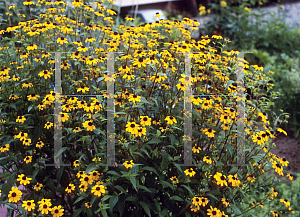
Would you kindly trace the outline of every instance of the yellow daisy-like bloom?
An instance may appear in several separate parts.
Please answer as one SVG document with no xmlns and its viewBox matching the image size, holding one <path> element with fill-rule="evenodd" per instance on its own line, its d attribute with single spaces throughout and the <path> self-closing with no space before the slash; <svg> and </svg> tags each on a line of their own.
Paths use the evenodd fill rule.
<svg viewBox="0 0 300 217">
<path fill-rule="evenodd" d="M 89 49 L 87 48 L 89 47 L 81 46 L 77 48 L 78 51 L 82 51 L 85 52 Z"/>
<path fill-rule="evenodd" d="M 67 188 L 64 190 L 68 193 L 71 193 L 74 189 L 75 191 L 75 185 L 73 184 L 69 184 Z"/>
<path fill-rule="evenodd" d="M 260 134 L 257 134 L 252 137 L 253 142 L 257 143 L 258 145 L 262 145 L 264 142 Z"/>
<path fill-rule="evenodd" d="M 99 179 L 100 173 L 97 171 L 94 170 L 90 172 L 90 174 L 92 178 L 92 180 L 97 181 Z"/>
<path fill-rule="evenodd" d="M 27 156 L 24 158 L 24 162 L 28 163 L 32 162 L 32 156 Z"/>
<path fill-rule="evenodd" d="M 255 181 L 255 177 L 250 174 L 247 174 L 248 177 L 247 178 L 248 181 L 253 182 Z"/>
<path fill-rule="evenodd" d="M 118 70 L 122 73 L 129 73 L 130 72 L 130 68 L 128 66 L 124 65 L 125 66 L 121 66 Z"/>
<path fill-rule="evenodd" d="M 122 76 L 124 77 L 122 78 L 129 80 L 136 78 L 135 77 L 135 76 L 129 72 L 128 72 Z"/>
<path fill-rule="evenodd" d="M 36 50 L 37 49 L 37 45 L 31 44 L 26 48 L 28 51 L 32 50 Z"/>
<path fill-rule="evenodd" d="M 33 100 L 38 100 L 38 96 L 39 98 L 40 96 L 36 94 L 31 94 L 27 96 L 27 97 L 29 101 L 31 100 L 35 101 Z"/>
<path fill-rule="evenodd" d="M 193 169 L 194 168 L 189 168 L 191 169 L 187 169 L 184 171 L 187 176 L 193 177 L 196 173 Z"/>
<path fill-rule="evenodd" d="M 91 203 L 90 202 L 86 202 L 88 203 L 85 203 L 85 205 L 88 209 L 92 207 Z"/>
<path fill-rule="evenodd" d="M 132 134 L 137 134 L 138 132 L 138 128 L 139 126 L 134 122 L 128 122 L 126 125 L 126 131 L 131 133 Z"/>
<path fill-rule="evenodd" d="M 88 42 L 93 42 L 97 40 L 91 37 L 89 37 L 85 40 L 86 44 Z"/>
<path fill-rule="evenodd" d="M 166 123 L 172 125 L 173 123 L 177 123 L 176 119 L 172 116 L 167 116 L 164 120 L 168 122 Z"/>
<path fill-rule="evenodd" d="M 93 193 L 95 195 L 100 197 L 102 194 L 105 194 L 105 189 L 107 189 L 107 187 L 102 185 L 95 185 L 92 189 L 91 193 Z"/>
<path fill-rule="evenodd" d="M 54 124 L 48 121 L 45 125 L 45 126 L 43 127 L 48 129 L 52 127 L 53 125 Z"/>
<path fill-rule="evenodd" d="M 21 142 L 22 141 L 25 140 L 27 138 L 28 134 L 26 133 L 20 132 L 19 134 L 14 136 L 14 139 L 19 138 Z"/>
<path fill-rule="evenodd" d="M 211 129 L 204 129 L 203 132 L 210 138 L 214 137 L 214 135 L 215 131 Z"/>
<path fill-rule="evenodd" d="M 57 43 L 61 44 L 65 44 L 69 42 L 68 41 L 67 38 L 63 37 L 59 37 L 57 40 Z"/>
<path fill-rule="evenodd" d="M 74 168 L 75 167 L 79 167 L 79 160 L 75 160 L 73 163 Z"/>
<path fill-rule="evenodd" d="M 26 138 L 25 140 L 24 138 L 23 145 L 30 146 L 31 142 L 31 139 L 30 138 Z"/>
<path fill-rule="evenodd" d="M 280 199 L 280 202 L 283 202 L 287 208 L 290 207 L 290 202 L 285 199 Z"/>
<path fill-rule="evenodd" d="M 194 145 L 192 149 L 193 153 L 200 153 L 201 148 L 199 146 L 195 145 L 195 147 Z"/>
<path fill-rule="evenodd" d="M 227 5 L 226 1 L 221 1 L 220 4 L 222 7 L 226 7 Z"/>
<path fill-rule="evenodd" d="M 273 212 L 272 210 L 270 211 L 273 215 L 273 217 L 278 217 L 278 212 L 274 210 Z"/>
<path fill-rule="evenodd" d="M 91 175 L 83 175 L 81 179 L 80 180 L 83 185 L 88 186 L 89 183 L 90 185 L 93 183 L 93 179 L 89 176 Z"/>
<path fill-rule="evenodd" d="M 221 174 L 222 173 L 217 172 L 214 176 L 214 177 L 217 182 L 217 184 L 221 186 L 226 185 L 227 186 L 226 176 Z"/>
<path fill-rule="evenodd" d="M 80 91 L 84 93 L 87 91 L 89 91 L 89 88 L 87 87 L 82 86 L 78 88 L 77 87 L 77 92 L 81 92 Z"/>
<path fill-rule="evenodd" d="M 83 2 L 80 0 L 74 0 L 72 3 L 72 4 L 74 7 L 78 7 L 83 6 Z"/>
<path fill-rule="evenodd" d="M 283 171 L 282 173 L 283 167 L 275 161 L 273 163 L 273 168 L 275 168 L 275 172 L 278 173 L 278 174 L 283 176 Z"/>
<path fill-rule="evenodd" d="M 271 187 L 272 193 L 272 199 L 274 195 L 276 198 L 278 194 L 278 192 L 272 187 Z"/>
<path fill-rule="evenodd" d="M 212 208 L 212 206 L 209 207 L 211 208 L 206 211 L 208 211 L 207 214 L 208 216 L 213 217 L 220 217 L 221 215 L 221 211 L 220 210 L 216 208 Z"/>
<path fill-rule="evenodd" d="M 51 213 L 53 216 L 54 217 L 59 217 L 63 216 L 64 213 L 63 212 L 64 210 L 61 205 L 57 206 L 54 206 L 51 211 Z"/>
<path fill-rule="evenodd" d="M 193 205 L 197 206 L 201 206 L 202 202 L 200 197 L 193 197 L 192 201 Z"/>
<path fill-rule="evenodd" d="M 40 148 L 44 146 L 44 143 L 42 141 L 38 141 L 36 145 L 37 148 Z"/>
<path fill-rule="evenodd" d="M 83 127 L 87 128 L 87 131 L 92 131 L 96 129 L 97 128 L 93 125 L 93 121 L 91 120 L 87 120 L 89 121 L 85 121 L 83 124 Z"/>
<path fill-rule="evenodd" d="M 137 132 L 135 135 L 137 137 L 143 137 L 141 136 L 146 135 L 146 128 L 144 127 L 138 127 Z"/>
<path fill-rule="evenodd" d="M 16 120 L 17 124 L 19 121 L 19 123 L 23 123 L 26 119 L 24 116 L 18 116 Z"/>
<path fill-rule="evenodd" d="M 17 182 L 18 180 L 20 183 L 20 185 L 25 185 L 30 184 L 30 180 L 32 180 L 32 178 L 28 178 L 23 174 L 19 175 L 18 176 Z"/>
<path fill-rule="evenodd" d="M 203 161 L 207 163 L 212 164 L 212 161 L 210 157 L 206 156 L 204 156 Z"/>
<path fill-rule="evenodd" d="M 44 186 L 40 183 L 37 183 L 34 187 L 34 190 L 38 191 Z"/>
<path fill-rule="evenodd" d="M 64 122 L 68 120 L 70 118 L 68 114 L 67 113 L 63 113 L 62 112 L 61 117 L 62 122 Z"/>
<path fill-rule="evenodd" d="M 12 187 L 11 191 L 10 191 L 8 196 L 9 200 L 8 202 L 11 203 L 16 203 L 20 200 L 20 196 L 21 197 L 23 193 L 16 187 Z"/>
<path fill-rule="evenodd" d="M 134 61 L 133 60 L 133 65 L 136 66 L 140 67 L 139 68 L 143 66 L 143 67 L 147 67 L 146 66 L 147 61 L 142 58 L 144 57 L 140 57 L 140 58 Z"/>
<path fill-rule="evenodd" d="M 126 169 L 131 168 L 134 164 L 132 159 L 129 163 L 129 161 L 126 161 L 123 163 L 126 168 Z"/>
<path fill-rule="evenodd" d="M 178 177 L 174 176 L 170 178 L 173 184 L 179 183 L 177 178 Z"/>
<path fill-rule="evenodd" d="M 289 173 L 287 173 L 287 177 L 291 180 L 293 180 L 294 176 Z"/>
<path fill-rule="evenodd" d="M 286 130 L 285 132 L 283 129 L 279 128 L 277 130 L 278 132 L 282 132 L 283 133 L 287 136 Z"/>
<path fill-rule="evenodd" d="M 76 174 L 77 178 L 78 178 L 82 177 L 85 173 L 85 171 L 80 171 Z M 75 164 L 75 161 L 74 162 Z M 75 165 L 74 164 L 74 166 L 75 166 Z M 79 165 L 78 164 L 78 166 L 79 166 Z"/>
<path fill-rule="evenodd" d="M 147 116 L 140 116 L 140 124 L 143 126 L 151 126 L 151 118 L 150 118 Z"/>
<path fill-rule="evenodd" d="M 26 200 L 28 201 L 23 201 L 22 208 L 23 206 L 25 210 L 30 212 L 31 211 L 35 209 L 35 205 L 34 200 Z"/>
<path fill-rule="evenodd" d="M 30 0 L 27 0 L 23 2 L 23 5 L 33 5 L 34 3 L 34 2 Z"/>
<path fill-rule="evenodd" d="M 133 102 L 134 103 L 142 101 L 140 99 L 141 97 L 134 94 L 134 95 L 129 96 L 128 100 Z"/>
<path fill-rule="evenodd" d="M 41 77 L 45 77 L 43 78 L 46 79 L 50 78 L 53 73 L 52 73 L 47 70 L 44 70 L 38 73 L 40 74 L 37 74 Z"/>
<path fill-rule="evenodd" d="M 230 206 L 230 204 L 227 198 L 222 198 L 222 200 L 221 200 L 226 207 Z"/>
<path fill-rule="evenodd" d="M 39 211 L 43 214 L 44 214 L 48 215 L 49 213 L 49 211 L 50 213 L 52 209 L 51 208 L 51 202 L 50 204 L 47 200 L 47 202 L 40 203 L 39 206 Z M 39 202 L 41 202 L 40 200 Z"/>
<path fill-rule="evenodd" d="M 79 190 L 82 192 L 86 192 L 86 191 L 88 187 L 87 185 L 81 184 L 79 186 Z"/>
<path fill-rule="evenodd" d="M 237 174 L 233 175 L 229 175 L 228 178 L 228 182 L 231 183 L 232 186 L 234 187 L 239 186 L 239 185 L 241 181 L 239 179 L 238 181 Z"/>
<path fill-rule="evenodd" d="M 77 127 L 72 131 L 76 133 L 80 131 L 78 130 L 81 130 L 81 128 L 79 127 Z"/>
</svg>

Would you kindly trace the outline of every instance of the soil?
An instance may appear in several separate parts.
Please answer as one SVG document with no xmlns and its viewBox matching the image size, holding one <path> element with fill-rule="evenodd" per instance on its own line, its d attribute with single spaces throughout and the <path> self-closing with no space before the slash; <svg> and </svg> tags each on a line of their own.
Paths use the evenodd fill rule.
<svg viewBox="0 0 300 217">
<path fill-rule="evenodd" d="M 287 137 L 283 134 L 278 136 L 277 137 L 274 141 L 275 145 L 276 143 L 276 148 L 272 148 L 271 152 L 277 156 L 282 158 L 286 158 L 289 163 L 287 167 L 283 168 L 288 172 L 293 172 L 300 173 L 300 159 L 299 155 L 300 151 L 300 138 L 294 138 L 294 133 L 292 129 L 288 130 L 287 131 Z"/>
</svg>

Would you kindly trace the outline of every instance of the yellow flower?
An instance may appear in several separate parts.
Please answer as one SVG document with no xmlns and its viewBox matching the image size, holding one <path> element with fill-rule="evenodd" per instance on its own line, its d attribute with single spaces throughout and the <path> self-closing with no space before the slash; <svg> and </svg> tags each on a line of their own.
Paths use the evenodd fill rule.
<svg viewBox="0 0 300 217">
<path fill-rule="evenodd" d="M 87 91 L 89 91 L 89 88 L 88 87 L 84 87 L 83 85 L 81 86 L 79 86 L 81 87 L 77 89 L 77 92 L 81 92 L 80 91 L 84 93 Z"/>
<path fill-rule="evenodd" d="M 129 161 L 126 161 L 123 163 L 124 165 L 127 169 L 132 167 L 134 164 L 132 159 L 129 163 Z"/>
<path fill-rule="evenodd" d="M 78 7 L 83 6 L 82 0 L 74 0 L 72 3 L 72 4 L 74 7 Z"/>
<path fill-rule="evenodd" d="M 53 216 L 54 217 L 59 217 L 63 216 L 64 213 L 63 212 L 64 210 L 61 205 L 57 206 L 54 206 L 51 211 L 51 213 Z"/>
<path fill-rule="evenodd" d="M 93 125 L 93 121 L 91 120 L 87 120 L 89 121 L 85 121 L 83 124 L 83 127 L 87 128 L 87 131 L 92 131 L 96 129 L 97 128 Z"/>
<path fill-rule="evenodd" d="M 187 176 L 193 177 L 196 173 L 195 170 L 194 172 L 192 168 L 188 169 L 187 169 L 184 171 Z"/>
<path fill-rule="evenodd" d="M 38 191 L 44 186 L 42 184 L 38 183 L 34 186 L 34 190 Z"/>
<path fill-rule="evenodd" d="M 201 148 L 199 146 L 195 145 L 195 147 L 194 145 L 192 149 L 193 153 L 200 153 Z"/>
<path fill-rule="evenodd" d="M 23 5 L 33 5 L 34 3 L 34 2 L 30 0 L 27 0 L 23 2 Z"/>
<path fill-rule="evenodd" d="M 239 185 L 241 181 L 239 179 L 238 181 L 237 174 L 233 175 L 229 175 L 228 178 L 228 182 L 231 183 L 232 186 L 234 187 L 239 186 Z"/>
<path fill-rule="evenodd" d="M 80 180 L 83 185 L 88 186 L 88 184 L 92 184 L 93 183 L 93 179 L 89 176 L 91 175 L 82 175 L 82 178 Z"/>
<path fill-rule="evenodd" d="M 93 193 L 95 195 L 100 197 L 102 194 L 105 194 L 105 189 L 107 189 L 107 187 L 102 185 L 95 185 L 92 189 L 91 193 Z"/>
<path fill-rule="evenodd" d="M 210 157 L 206 156 L 204 156 L 203 161 L 207 163 L 212 164 L 212 161 Z"/>
<path fill-rule="evenodd" d="M 32 156 L 28 156 L 24 158 L 24 160 L 27 164 L 28 163 L 32 162 Z"/>
<path fill-rule="evenodd" d="M 16 122 L 22 123 L 27 119 L 23 116 L 18 116 L 16 120 Z"/>
<path fill-rule="evenodd" d="M 287 208 L 290 207 L 290 202 L 285 199 L 280 199 L 280 202 L 283 202 Z"/>
<path fill-rule="evenodd" d="M 211 208 L 206 211 L 208 211 L 207 215 L 211 217 L 220 217 L 221 215 L 221 211 L 216 208 L 212 208 L 212 206 L 209 207 Z"/>
<path fill-rule="evenodd" d="M 133 65 L 136 66 L 138 66 L 140 68 L 142 66 L 146 67 L 146 65 L 147 61 L 142 58 L 144 57 L 140 57 L 140 58 L 134 61 L 133 60 Z"/>
<path fill-rule="evenodd" d="M 223 204 L 227 207 L 231 205 L 230 204 L 227 198 L 222 198 L 222 200 Z"/>
<path fill-rule="evenodd" d="M 176 119 L 172 116 L 167 116 L 164 120 L 168 122 L 166 123 L 172 125 L 173 123 L 177 123 Z"/>
<path fill-rule="evenodd" d="M 294 176 L 289 173 L 287 173 L 287 177 L 291 180 L 293 180 L 293 178 Z"/>
<path fill-rule="evenodd" d="M 211 129 L 204 129 L 203 132 L 210 138 L 214 137 L 214 135 L 215 131 Z"/>
<path fill-rule="evenodd" d="M 23 206 L 25 210 L 30 212 L 31 211 L 35 209 L 35 205 L 34 200 L 26 200 L 28 201 L 23 201 L 22 208 Z"/>
<path fill-rule="evenodd" d="M 16 203 L 20 200 L 20 196 L 21 197 L 23 193 L 16 187 L 12 187 L 11 191 L 10 191 L 8 196 L 9 200 L 8 202 L 10 203 L 13 202 L 11 203 Z"/>
<path fill-rule="evenodd" d="M 129 96 L 128 100 L 133 102 L 134 103 L 142 101 L 140 99 L 141 97 L 134 94 L 130 96 Z"/>
<path fill-rule="evenodd" d="M 44 143 L 42 141 L 38 141 L 36 145 L 37 148 L 40 148 L 44 146 Z"/>
<path fill-rule="evenodd" d="M 32 50 L 36 50 L 37 49 L 37 45 L 31 44 L 26 48 L 28 51 Z"/>
<path fill-rule="evenodd" d="M 221 174 L 222 173 L 217 172 L 214 176 L 214 177 L 217 182 L 217 184 L 222 186 L 225 185 L 227 186 L 226 176 Z"/>
<path fill-rule="evenodd" d="M 23 145 L 30 146 L 31 142 L 31 139 L 30 138 L 26 138 L 25 140 L 24 138 Z"/>
<path fill-rule="evenodd" d="M 37 74 L 41 77 L 45 77 L 43 78 L 46 79 L 50 78 L 53 73 L 52 73 L 47 70 L 44 70 L 38 73 L 40 74 Z"/>
<path fill-rule="evenodd" d="M 73 184 L 69 184 L 67 188 L 64 190 L 68 193 L 71 193 L 74 189 L 75 191 L 75 185 Z"/>
<path fill-rule="evenodd" d="M 248 12 L 252 12 L 250 11 L 252 10 L 247 7 L 243 8 Z"/>
<path fill-rule="evenodd" d="M 86 202 L 88 203 L 85 203 L 85 205 L 87 208 L 91 208 L 92 206 L 90 202 Z"/>
<path fill-rule="evenodd" d="M 178 182 L 178 178 L 177 180 L 176 176 L 174 176 L 170 178 L 173 184 L 179 183 Z"/>
<path fill-rule="evenodd" d="M 53 125 L 54 124 L 48 121 L 45 125 L 45 126 L 43 127 L 48 129 L 52 127 Z"/>
<path fill-rule="evenodd" d="M 227 5 L 226 1 L 221 1 L 220 4 L 222 7 L 226 7 Z"/>
<path fill-rule="evenodd" d="M 79 160 L 75 160 L 73 163 L 74 168 L 75 167 L 78 167 L 79 165 Z"/>
<path fill-rule="evenodd" d="M 25 185 L 30 184 L 30 180 L 32 180 L 32 178 L 28 178 L 23 174 L 19 175 L 18 176 L 17 182 L 18 180 L 20 183 L 20 185 Z"/>
<path fill-rule="evenodd" d="M 40 96 L 36 94 L 31 94 L 27 96 L 27 97 L 29 101 L 31 100 L 35 101 L 33 100 L 38 100 L 38 96 L 39 98 Z"/>
<path fill-rule="evenodd" d="M 285 132 L 283 129 L 279 128 L 277 130 L 278 132 L 282 132 L 283 133 L 287 136 L 286 130 Z"/>
</svg>

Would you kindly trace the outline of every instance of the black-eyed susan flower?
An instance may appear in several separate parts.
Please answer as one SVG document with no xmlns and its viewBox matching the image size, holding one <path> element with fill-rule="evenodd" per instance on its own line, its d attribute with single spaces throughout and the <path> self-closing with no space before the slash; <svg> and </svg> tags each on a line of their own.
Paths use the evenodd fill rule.
<svg viewBox="0 0 300 217">
<path fill-rule="evenodd" d="M 23 2 L 23 5 L 33 5 L 34 3 L 34 2 L 30 0 L 27 0 Z"/>
<path fill-rule="evenodd" d="M 131 133 L 132 134 L 137 134 L 138 129 L 139 125 L 134 122 L 128 122 L 126 125 L 126 131 Z"/>
<path fill-rule="evenodd" d="M 36 50 L 37 49 L 37 45 L 33 44 L 31 44 L 27 47 L 25 48 L 29 51 L 32 50 Z"/>
<path fill-rule="evenodd" d="M 208 156 L 204 156 L 203 159 L 203 161 L 207 163 L 212 164 L 212 161 L 210 157 Z"/>
<path fill-rule="evenodd" d="M 170 178 L 173 184 L 179 183 L 177 178 L 178 177 L 174 176 Z"/>
<path fill-rule="evenodd" d="M 79 127 L 75 127 L 75 129 L 73 129 L 73 132 L 77 133 L 78 132 L 82 129 Z"/>
<path fill-rule="evenodd" d="M 100 173 L 97 171 L 94 170 L 90 172 L 91 178 L 95 181 L 97 181 L 99 179 Z"/>
<path fill-rule="evenodd" d="M 147 116 L 140 116 L 140 124 L 143 126 L 151 126 L 151 118 L 150 118 Z"/>
<path fill-rule="evenodd" d="M 48 121 L 45 125 L 44 128 L 50 129 L 53 125 L 54 124 Z"/>
<path fill-rule="evenodd" d="M 193 197 L 192 202 L 193 205 L 197 206 L 201 206 L 202 202 L 200 197 Z"/>
<path fill-rule="evenodd" d="M 27 119 L 23 116 L 18 116 L 16 120 L 17 123 L 22 123 Z"/>
<path fill-rule="evenodd" d="M 283 171 L 283 167 L 275 161 L 271 162 L 273 163 L 273 168 L 275 168 L 275 172 L 278 173 L 278 174 L 283 176 L 283 172 L 281 171 Z"/>
<path fill-rule="evenodd" d="M 138 127 L 137 132 L 135 135 L 137 137 L 143 137 L 141 136 L 146 135 L 146 128 L 144 127 Z"/>
<path fill-rule="evenodd" d="M 147 63 L 145 59 L 142 58 L 144 57 L 140 57 L 140 58 L 133 61 L 133 65 L 136 66 L 138 66 L 140 69 L 141 66 L 146 67 L 146 63 Z"/>
<path fill-rule="evenodd" d="M 107 187 L 102 185 L 96 185 L 92 188 L 91 193 L 92 193 L 97 196 L 99 197 L 103 194 L 105 194 L 105 189 L 107 189 Z"/>
<path fill-rule="evenodd" d="M 89 49 L 87 48 L 89 47 L 81 46 L 77 48 L 77 51 L 81 52 L 79 51 L 85 52 Z"/>
<path fill-rule="evenodd" d="M 66 113 L 61 113 L 61 118 L 62 122 L 65 122 L 70 118 L 68 114 Z"/>
<path fill-rule="evenodd" d="M 24 161 L 26 164 L 32 162 L 32 156 L 26 156 L 24 159 Z"/>
<path fill-rule="evenodd" d="M 92 159 L 93 163 L 95 160 L 97 162 L 101 162 L 101 157 L 96 157 Z"/>
<path fill-rule="evenodd" d="M 214 177 L 218 185 L 222 186 L 226 185 L 224 186 L 227 186 L 226 176 L 225 175 L 221 175 L 223 174 L 218 172 L 214 175 Z"/>
<path fill-rule="evenodd" d="M 90 202 L 86 202 L 88 203 L 85 203 L 85 205 L 88 209 L 92 207 L 92 204 Z"/>
<path fill-rule="evenodd" d="M 199 146 L 195 145 L 195 147 L 194 145 L 192 149 L 193 153 L 200 153 L 201 148 Z"/>
<path fill-rule="evenodd" d="M 284 203 L 286 207 L 290 207 L 290 202 L 285 199 L 279 199 L 281 200 L 279 201 Z"/>
<path fill-rule="evenodd" d="M 16 187 L 12 187 L 12 188 L 8 195 L 9 201 L 7 202 L 12 203 L 16 203 L 20 200 L 20 196 L 21 197 L 23 193 Z"/>
<path fill-rule="evenodd" d="M 7 144 L 3 147 L 0 147 L 0 152 L 10 151 L 9 150 L 9 144 Z"/>
<path fill-rule="evenodd" d="M 34 190 L 38 191 L 44 186 L 40 183 L 36 183 L 38 184 L 34 185 Z"/>
<path fill-rule="evenodd" d="M 204 129 L 203 132 L 210 138 L 214 137 L 215 133 L 215 131 L 211 129 Z"/>
<path fill-rule="evenodd" d="M 84 86 L 79 86 L 81 87 L 77 88 L 77 92 L 81 92 L 86 93 L 84 92 L 89 91 L 89 88 Z"/>
<path fill-rule="evenodd" d="M 230 204 L 227 198 L 222 198 L 222 200 L 221 200 L 226 207 L 230 206 Z"/>
<path fill-rule="evenodd" d="M 228 182 L 234 187 L 239 186 L 240 182 L 241 181 L 237 178 L 237 174 L 233 175 L 229 175 L 228 178 Z"/>
<path fill-rule="evenodd" d="M 33 84 L 26 81 L 26 83 L 25 81 L 22 85 L 22 88 L 28 87 L 26 88 L 33 87 Z"/>
<path fill-rule="evenodd" d="M 83 4 L 82 0 L 74 0 L 72 3 L 72 4 L 75 8 L 78 7 L 83 6 Z"/>
<path fill-rule="evenodd" d="M 49 70 L 42 70 L 44 71 L 40 71 L 38 75 L 41 77 L 44 77 L 44 79 L 47 79 L 51 77 L 52 74 L 53 76 L 53 73 L 48 71 Z"/>
<path fill-rule="evenodd" d="M 59 37 L 57 40 L 57 43 L 61 44 L 65 44 L 69 42 L 68 41 L 67 38 L 63 37 Z"/>
<path fill-rule="evenodd" d="M 42 141 L 38 141 L 36 145 L 37 148 L 40 148 L 44 146 L 44 143 Z"/>
<path fill-rule="evenodd" d="M 176 119 L 172 116 L 168 116 L 163 120 L 167 121 L 167 124 L 173 125 L 171 124 L 177 123 Z"/>
<path fill-rule="evenodd" d="M 131 168 L 132 168 L 133 164 L 134 166 L 133 160 L 130 160 L 130 162 L 128 161 L 126 161 L 123 163 L 126 168 L 126 169 Z"/>
<path fill-rule="evenodd" d="M 96 129 L 97 128 L 93 125 L 93 121 L 91 120 L 87 120 L 89 121 L 86 121 L 82 124 L 85 129 L 86 127 L 87 131 L 92 131 Z"/>
<path fill-rule="evenodd" d="M 51 212 L 52 208 L 51 210 L 51 203 L 48 201 L 44 201 L 44 202 L 42 201 L 37 202 L 40 203 L 39 206 L 39 210 L 42 214 L 46 215 L 50 214 L 48 213 Z"/>
<path fill-rule="evenodd" d="M 31 100 L 35 101 L 33 100 L 38 100 L 38 96 L 39 98 L 40 96 L 36 94 L 31 94 L 27 96 L 27 97 L 29 101 Z"/>
<path fill-rule="evenodd" d="M 256 178 L 252 175 L 251 174 L 247 174 L 247 180 L 251 182 L 254 182 Z"/>
<path fill-rule="evenodd" d="M 79 190 L 82 192 L 86 192 L 86 191 L 88 187 L 87 185 L 81 184 L 79 186 Z"/>
<path fill-rule="evenodd" d="M 211 217 L 220 217 L 221 213 L 221 211 L 220 210 L 216 208 L 212 208 L 212 206 L 209 207 L 211 208 L 207 210 L 207 215 Z"/>
<path fill-rule="evenodd" d="M 287 177 L 291 180 L 293 180 L 294 176 L 289 173 L 287 173 Z"/>
<path fill-rule="evenodd" d="M 26 200 L 28 201 L 23 201 L 22 208 L 23 206 L 25 210 L 30 212 L 31 211 L 35 209 L 35 205 L 34 200 Z"/>
<path fill-rule="evenodd" d="M 74 168 L 75 167 L 79 167 L 79 160 L 75 160 L 73 163 Z"/>
<path fill-rule="evenodd" d="M 83 175 L 81 179 L 80 178 L 81 184 L 82 184 L 86 186 L 88 186 L 88 184 L 92 184 L 93 182 L 93 180 L 91 176 L 89 175 L 85 175 L 87 174 Z"/>
<path fill-rule="evenodd" d="M 64 190 L 68 193 L 71 193 L 74 189 L 75 191 L 75 185 L 73 184 L 69 184 L 67 188 Z"/>
<path fill-rule="evenodd" d="M 17 181 L 20 182 L 20 185 L 26 185 L 31 183 L 29 182 L 33 179 L 31 178 L 26 177 L 24 174 L 20 174 L 22 175 L 18 175 L 18 177 Z"/>
<path fill-rule="evenodd" d="M 133 102 L 134 103 L 142 101 L 140 99 L 141 97 L 134 94 L 130 96 L 129 96 L 128 100 Z"/>
<path fill-rule="evenodd" d="M 192 177 L 197 173 L 192 169 L 194 168 L 190 168 L 188 169 L 187 169 L 184 171 L 187 177 L 188 176 Z"/>
<path fill-rule="evenodd" d="M 278 212 L 274 210 L 273 212 L 272 210 L 270 211 L 273 215 L 273 217 L 278 217 Z"/>
<path fill-rule="evenodd" d="M 31 139 L 29 138 L 27 138 L 23 140 L 23 145 L 28 146 L 32 145 L 31 144 Z"/>
<path fill-rule="evenodd" d="M 63 216 L 64 212 L 64 210 L 61 205 L 57 206 L 54 206 L 51 211 L 51 213 L 53 216 L 54 217 L 59 217 Z"/>
<path fill-rule="evenodd" d="M 78 178 L 82 177 L 85 173 L 85 171 L 80 171 L 76 174 L 77 178 Z"/>
</svg>

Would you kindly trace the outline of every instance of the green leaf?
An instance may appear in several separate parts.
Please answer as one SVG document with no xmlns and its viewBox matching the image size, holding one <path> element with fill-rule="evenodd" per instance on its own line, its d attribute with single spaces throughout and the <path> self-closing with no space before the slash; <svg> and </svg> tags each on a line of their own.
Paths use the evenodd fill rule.
<svg viewBox="0 0 300 217">
<path fill-rule="evenodd" d="M 151 214 L 148 204 L 144 203 L 146 202 L 140 201 L 140 204 L 143 208 L 147 214 L 147 215 L 151 217 Z"/>
<path fill-rule="evenodd" d="M 120 191 L 125 194 L 127 194 L 127 193 L 124 189 L 124 188 L 118 185 L 117 186 L 113 186 Z"/>
<path fill-rule="evenodd" d="M 162 141 L 157 138 L 154 138 L 152 139 L 148 142 L 145 144 L 150 144 L 159 143 Z"/>
<path fill-rule="evenodd" d="M 173 189 L 173 185 L 168 182 L 164 181 L 159 181 L 163 186 L 164 188 L 168 187 L 172 189 Z"/>
<path fill-rule="evenodd" d="M 65 150 L 70 149 L 67 147 L 63 147 L 63 148 L 59 150 L 56 154 L 54 158 L 58 158 Z"/>
<path fill-rule="evenodd" d="M 138 188 L 145 190 L 147 192 L 152 193 L 151 190 L 149 190 L 146 186 L 140 185 L 138 185 Z"/>
<path fill-rule="evenodd" d="M 32 179 L 36 179 L 35 178 L 39 171 L 39 169 L 35 169 L 33 173 Z"/>
<path fill-rule="evenodd" d="M 79 196 L 81 197 L 78 197 L 74 203 L 73 204 L 73 205 L 82 200 L 85 199 L 83 196 Z"/>
<path fill-rule="evenodd" d="M 86 174 L 87 174 L 94 170 L 98 169 L 95 162 L 92 163 L 87 166 L 86 172 L 85 170 Z"/>
<path fill-rule="evenodd" d="M 143 170 L 146 170 L 154 172 L 157 176 L 158 174 L 158 173 L 154 168 L 146 166 L 146 167 L 143 168 Z"/>
<path fill-rule="evenodd" d="M 113 196 L 115 197 L 110 198 L 109 204 L 110 208 L 110 211 L 113 212 L 113 209 L 116 204 L 117 204 L 118 200 L 118 196 Z"/>
<path fill-rule="evenodd" d="M 120 177 L 120 173 L 119 175 L 116 171 L 108 171 L 107 173 L 115 176 Z"/>
<path fill-rule="evenodd" d="M 120 214 L 119 213 L 119 217 L 122 217 L 125 207 L 125 203 L 117 203 L 117 205 L 116 206 Z"/>
<path fill-rule="evenodd" d="M 64 170 L 64 167 L 60 167 L 57 172 L 56 177 L 58 183 L 59 183 Z"/>
<path fill-rule="evenodd" d="M 130 196 L 126 198 L 125 201 L 138 201 L 137 197 L 135 196 Z"/>
<path fill-rule="evenodd" d="M 79 208 L 81 209 L 78 209 L 74 212 L 72 216 L 75 217 L 80 215 L 80 214 L 83 210 L 83 208 Z"/>
<path fill-rule="evenodd" d="M 108 217 L 106 210 L 107 209 L 103 209 L 102 211 L 101 209 L 101 213 L 103 217 Z"/>
<path fill-rule="evenodd" d="M 131 176 L 129 177 L 132 184 L 135 190 L 138 192 L 137 187 L 137 185 L 135 177 Z"/>
<path fill-rule="evenodd" d="M 100 204 L 106 200 L 112 197 L 111 195 L 104 195 L 104 197 L 102 198 L 100 203 L 98 204 Z"/>
<path fill-rule="evenodd" d="M 194 194 L 190 187 L 186 185 L 181 185 L 188 190 L 190 194 L 191 198 Z"/>
<path fill-rule="evenodd" d="M 171 200 L 182 201 L 184 201 L 181 197 L 177 196 L 173 196 L 169 199 Z"/>
</svg>

